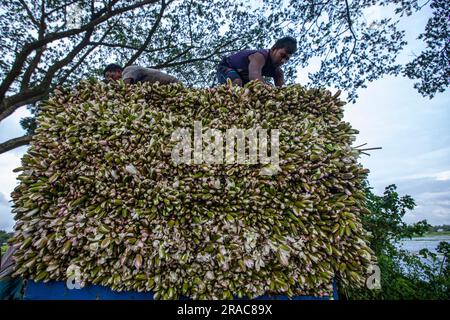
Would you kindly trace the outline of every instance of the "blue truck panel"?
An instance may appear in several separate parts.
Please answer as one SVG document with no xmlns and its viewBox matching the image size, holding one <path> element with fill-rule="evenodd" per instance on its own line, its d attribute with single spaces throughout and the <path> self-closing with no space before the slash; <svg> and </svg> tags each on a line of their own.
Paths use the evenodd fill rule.
<svg viewBox="0 0 450 320">
<path fill-rule="evenodd" d="M 28 280 L 25 288 L 24 299 L 29 300 L 153 300 L 153 292 L 132 292 L 134 291 L 119 292 L 113 291 L 108 287 L 96 285 L 87 285 L 81 289 L 68 289 L 65 282 L 60 281 L 36 282 Z M 333 285 L 333 297 L 325 296 L 321 297 L 315 296 L 296 296 L 289 299 L 293 300 L 325 300 L 338 299 L 336 284 L 334 280 Z M 278 295 L 276 296 L 262 296 L 255 299 L 256 300 L 289 300 L 287 296 Z"/>
</svg>

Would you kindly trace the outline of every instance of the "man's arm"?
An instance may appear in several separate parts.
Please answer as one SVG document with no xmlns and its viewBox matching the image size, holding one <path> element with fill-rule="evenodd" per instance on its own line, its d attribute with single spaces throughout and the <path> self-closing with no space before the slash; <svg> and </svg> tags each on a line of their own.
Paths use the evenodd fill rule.
<svg viewBox="0 0 450 320">
<path fill-rule="evenodd" d="M 284 84 L 284 74 L 281 68 L 277 67 L 275 71 L 275 75 L 274 80 L 275 86 L 280 87 L 282 87 Z"/>
<path fill-rule="evenodd" d="M 177 82 L 181 82 L 176 78 L 159 70 L 150 68 L 146 68 L 145 71 L 144 81 L 148 81 L 152 83 L 158 82 L 162 84 L 179 83 Z"/>
<path fill-rule="evenodd" d="M 123 81 L 127 84 L 135 84 L 138 77 L 138 71 L 136 67 L 127 67 L 123 70 L 122 75 L 122 77 Z"/>
<path fill-rule="evenodd" d="M 264 80 L 262 76 L 262 69 L 265 63 L 265 59 L 263 55 L 261 53 L 257 52 L 249 56 L 249 62 L 250 60 L 249 67 L 249 80 L 258 80 L 262 82 L 264 82 Z"/>
</svg>

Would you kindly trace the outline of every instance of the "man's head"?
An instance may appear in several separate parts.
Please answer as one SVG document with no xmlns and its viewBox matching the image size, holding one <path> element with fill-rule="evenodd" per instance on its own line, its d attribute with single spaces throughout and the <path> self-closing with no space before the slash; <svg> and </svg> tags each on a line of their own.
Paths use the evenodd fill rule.
<svg viewBox="0 0 450 320">
<path fill-rule="evenodd" d="M 273 46 L 270 51 L 270 55 L 273 63 L 278 66 L 283 64 L 287 62 L 290 58 L 297 50 L 297 42 L 294 38 L 287 36 L 277 40 Z"/>
<path fill-rule="evenodd" d="M 108 65 L 107 65 L 103 72 L 103 74 L 106 80 L 108 81 L 115 80 L 119 80 L 122 76 L 122 67 L 116 64 L 110 64 Z"/>
</svg>

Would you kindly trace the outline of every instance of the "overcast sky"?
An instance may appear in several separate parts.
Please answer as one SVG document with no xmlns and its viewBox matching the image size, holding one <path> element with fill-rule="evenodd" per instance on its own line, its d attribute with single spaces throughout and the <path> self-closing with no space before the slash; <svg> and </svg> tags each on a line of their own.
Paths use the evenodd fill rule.
<svg viewBox="0 0 450 320">
<path fill-rule="evenodd" d="M 371 151 L 371 156 L 362 156 L 361 163 L 370 170 L 369 181 L 377 194 L 381 194 L 387 185 L 396 184 L 401 195 L 410 194 L 416 201 L 417 207 L 406 214 L 404 220 L 409 223 L 425 219 L 433 225 L 450 224 L 450 132 L 449 128 L 450 118 L 450 97 L 449 90 L 438 95 L 433 99 L 424 98 L 413 89 L 413 81 L 400 77 L 386 77 L 369 84 L 367 89 L 360 91 L 358 103 L 345 105 L 345 120 L 350 122 L 360 132 L 354 145 L 367 143 L 367 147 L 382 147 L 382 150 Z M 10 204 L 10 194 L 16 185 L 16 174 L 11 171 L 20 165 L 20 159 L 27 148 L 22 147 L 0 155 L 0 230 L 12 230 L 14 222 Z M 414 54 L 418 54 L 424 46 L 415 39 L 423 29 L 431 13 L 428 9 L 423 12 L 402 20 L 402 25 L 407 33 L 408 47 L 399 58 L 400 62 L 409 61 Z M 8 118 L 0 123 L 0 142 L 24 134 L 19 124 L 21 118 L 30 114 L 25 108 L 21 108 Z M 313 62 L 308 69 L 298 69 L 298 83 L 307 83 L 307 72 L 313 70 L 319 65 Z M 382 15 L 384 11 L 376 11 L 371 15 Z"/>
<path fill-rule="evenodd" d="M 357 104 L 345 106 L 345 119 L 361 132 L 357 137 L 356 145 L 367 142 L 369 146 L 382 146 L 382 150 L 372 151 L 370 157 L 362 155 L 362 164 L 371 170 L 369 181 L 377 194 L 381 194 L 387 185 L 396 184 L 400 194 L 410 194 L 416 201 L 417 207 L 405 215 L 405 222 L 413 222 L 425 219 L 433 225 L 450 224 L 450 91 L 438 94 L 432 100 L 422 97 L 413 87 L 413 81 L 400 77 L 387 77 L 370 84 L 361 94 Z M 413 56 L 419 54 L 423 48 L 423 43 L 415 39 L 422 32 L 431 13 L 429 9 L 403 20 L 401 24 L 406 32 L 406 38 L 409 44 L 407 48 L 399 58 L 400 62 L 410 61 Z"/>
</svg>

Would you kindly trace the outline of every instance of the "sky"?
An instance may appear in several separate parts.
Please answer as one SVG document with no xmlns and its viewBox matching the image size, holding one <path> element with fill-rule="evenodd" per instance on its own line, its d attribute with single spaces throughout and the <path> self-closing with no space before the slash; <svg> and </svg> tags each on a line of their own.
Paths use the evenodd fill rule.
<svg viewBox="0 0 450 320">
<path fill-rule="evenodd" d="M 396 183 L 399 194 L 412 196 L 416 203 L 415 209 L 406 213 L 403 221 L 412 223 L 425 219 L 432 225 L 450 224 L 450 94 L 449 90 L 436 95 L 432 100 L 422 97 L 413 87 L 413 81 L 402 77 L 388 76 L 368 84 L 368 88 L 359 91 L 359 98 L 355 104 L 348 104 L 344 107 L 345 113 L 344 120 L 350 122 L 353 128 L 360 131 L 354 146 L 367 142 L 366 147 L 382 147 L 381 150 L 370 151 L 370 156 L 361 155 L 360 160 L 364 167 L 370 169 L 369 181 L 375 193 L 381 195 L 385 187 Z M 28 147 L 21 147 L 0 155 L 0 230 L 12 231 L 14 223 L 10 200 L 10 194 L 17 184 L 16 174 L 11 171 L 20 165 L 20 159 Z M 406 39 L 409 44 L 399 58 L 399 62 L 409 61 L 414 54 L 418 54 L 423 47 L 419 41 L 415 40 L 424 27 L 430 15 L 430 11 L 426 10 L 400 21 L 401 25 L 406 31 Z M 0 123 L 0 142 L 24 134 L 19 124 L 21 118 L 29 115 L 27 108 L 21 108 L 8 118 Z M 319 66 L 318 61 L 314 61 L 305 69 L 297 69 L 297 83 L 306 83 L 308 73 Z M 382 10 L 373 10 L 368 14 L 374 18 L 387 13 Z"/>
<path fill-rule="evenodd" d="M 370 151 L 370 156 L 362 156 L 361 163 L 370 170 L 369 181 L 376 194 L 382 194 L 386 185 L 395 184 L 400 195 L 410 194 L 418 205 L 404 216 L 404 222 L 411 223 L 425 219 L 433 225 L 450 224 L 450 93 L 448 89 L 444 92 L 436 95 L 434 99 L 424 98 L 413 87 L 414 81 L 401 77 L 389 76 L 369 84 L 367 89 L 361 92 L 360 97 L 356 104 L 346 105 L 344 119 L 350 122 L 352 126 L 360 131 L 355 146 L 366 142 L 368 147 L 382 147 L 381 150 Z M 431 14 L 430 8 L 424 11 L 402 20 L 400 26 L 406 30 L 407 49 L 400 55 L 398 61 L 402 63 L 409 61 L 423 49 L 423 43 L 415 39 L 422 32 Z"/>
</svg>

